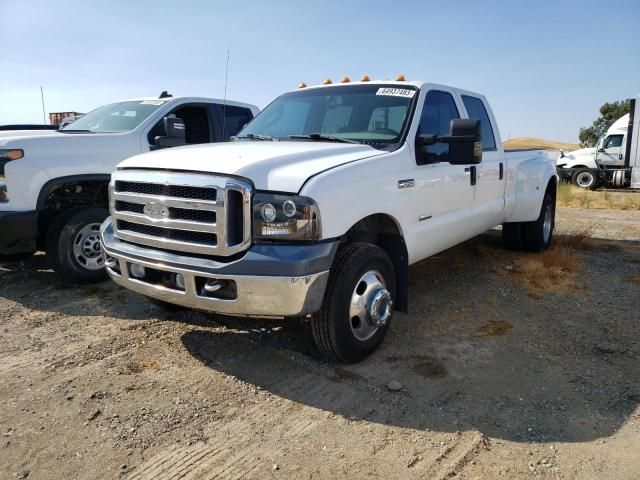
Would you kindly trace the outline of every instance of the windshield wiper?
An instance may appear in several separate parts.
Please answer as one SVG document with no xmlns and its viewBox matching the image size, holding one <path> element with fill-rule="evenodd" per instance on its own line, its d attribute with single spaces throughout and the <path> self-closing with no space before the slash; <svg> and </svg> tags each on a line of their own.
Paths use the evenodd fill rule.
<svg viewBox="0 0 640 480">
<path fill-rule="evenodd" d="M 266 141 L 274 141 L 276 140 L 272 137 L 273 136 L 257 134 L 250 133 L 241 136 L 237 136 L 236 138 L 241 139 L 248 139 Z"/>
<path fill-rule="evenodd" d="M 289 135 L 289 138 L 294 139 L 306 139 L 318 141 L 327 141 L 347 143 L 356 144 L 360 144 L 360 142 L 353 140 L 338 137 L 321 133 L 312 133 L 310 134 L 297 134 Z"/>
<path fill-rule="evenodd" d="M 94 131 L 81 129 L 60 129 L 59 132 L 66 133 L 95 133 Z"/>
</svg>

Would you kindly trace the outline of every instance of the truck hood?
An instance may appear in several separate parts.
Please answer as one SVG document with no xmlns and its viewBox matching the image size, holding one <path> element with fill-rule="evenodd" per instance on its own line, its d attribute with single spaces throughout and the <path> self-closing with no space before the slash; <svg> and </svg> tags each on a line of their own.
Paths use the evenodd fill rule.
<svg viewBox="0 0 640 480">
<path fill-rule="evenodd" d="M 45 129 L 41 130 L 12 130 L 0 131 L 0 139 L 11 137 L 16 137 L 25 138 L 33 136 L 50 135 L 59 133 L 55 130 L 50 130 Z"/>
<path fill-rule="evenodd" d="M 565 153 L 563 157 L 558 157 L 557 162 L 558 166 L 563 164 L 570 168 L 571 167 L 578 164 L 587 166 L 588 167 L 595 167 L 595 160 L 596 150 L 594 146 L 590 148 L 586 148 L 580 149 Z"/>
<path fill-rule="evenodd" d="M 118 165 L 118 169 L 129 168 L 160 169 L 205 172 L 238 176 L 251 180 L 257 189 L 290 192 L 298 192 L 309 177 L 328 169 L 354 161 L 380 155 L 386 153 L 367 145 L 305 141 L 237 141 L 239 142 L 199 145 L 161 150 L 131 157 Z"/>
</svg>

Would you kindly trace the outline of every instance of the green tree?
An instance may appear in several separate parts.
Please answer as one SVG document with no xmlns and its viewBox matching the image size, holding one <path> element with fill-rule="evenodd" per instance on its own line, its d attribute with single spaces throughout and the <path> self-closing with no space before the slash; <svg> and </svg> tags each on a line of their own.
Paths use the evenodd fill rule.
<svg viewBox="0 0 640 480">
<path fill-rule="evenodd" d="M 605 134 L 611 125 L 622 116 L 630 112 L 630 99 L 606 103 L 600 107 L 600 116 L 593 122 L 592 126 L 581 128 L 579 134 L 579 138 L 580 142 L 583 147 L 591 147 L 595 145 L 600 137 Z"/>
</svg>

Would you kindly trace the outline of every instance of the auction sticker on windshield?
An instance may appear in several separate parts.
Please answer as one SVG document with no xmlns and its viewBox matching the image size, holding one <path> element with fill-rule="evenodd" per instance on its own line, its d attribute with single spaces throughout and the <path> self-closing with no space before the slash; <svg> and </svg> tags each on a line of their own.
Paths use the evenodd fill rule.
<svg viewBox="0 0 640 480">
<path fill-rule="evenodd" d="M 393 96 L 398 96 L 402 97 L 411 98 L 415 95 L 416 90 L 399 88 L 382 87 L 377 90 L 376 95 Z"/>
<path fill-rule="evenodd" d="M 163 100 L 146 100 L 139 103 L 142 105 L 161 105 L 166 102 Z"/>
</svg>

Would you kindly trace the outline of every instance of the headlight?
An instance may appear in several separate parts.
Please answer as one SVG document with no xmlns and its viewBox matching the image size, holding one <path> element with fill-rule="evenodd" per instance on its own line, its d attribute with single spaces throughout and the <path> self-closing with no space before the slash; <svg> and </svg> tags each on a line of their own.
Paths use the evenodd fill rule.
<svg viewBox="0 0 640 480">
<path fill-rule="evenodd" d="M 321 234 L 320 212 L 317 205 L 312 199 L 296 195 L 261 193 L 256 193 L 253 198 L 253 237 L 255 241 L 283 240 L 298 241 L 320 240 Z"/>
<path fill-rule="evenodd" d="M 4 203 L 8 202 L 7 188 L 6 184 L 5 171 L 5 164 L 13 160 L 21 159 L 24 155 L 23 150 L 19 149 L 0 149 L 0 203 Z"/>
</svg>

